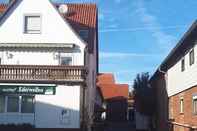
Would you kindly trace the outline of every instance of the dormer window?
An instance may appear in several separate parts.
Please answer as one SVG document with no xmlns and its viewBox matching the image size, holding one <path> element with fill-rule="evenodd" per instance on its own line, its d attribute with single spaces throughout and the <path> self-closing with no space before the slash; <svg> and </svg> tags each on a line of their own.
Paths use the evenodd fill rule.
<svg viewBox="0 0 197 131">
<path fill-rule="evenodd" d="M 40 34 L 41 32 L 41 17 L 38 15 L 28 15 L 30 16 L 25 16 L 24 25 L 24 33 L 31 34 Z"/>
<path fill-rule="evenodd" d="M 89 31 L 87 30 L 80 30 L 79 33 L 80 37 L 84 39 L 87 39 L 89 35 Z"/>
</svg>

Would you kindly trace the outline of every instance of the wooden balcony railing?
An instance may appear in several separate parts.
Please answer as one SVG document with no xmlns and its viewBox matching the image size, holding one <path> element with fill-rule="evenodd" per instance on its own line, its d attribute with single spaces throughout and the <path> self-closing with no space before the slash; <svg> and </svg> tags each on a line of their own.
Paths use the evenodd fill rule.
<svg viewBox="0 0 197 131">
<path fill-rule="evenodd" d="M 84 81 L 86 77 L 86 71 L 85 67 L 81 66 L 54 66 L 34 65 L 0 65 L 0 83 L 4 82 L 7 83 L 7 82 L 16 83 L 21 82 L 21 83 L 25 82 L 30 83 L 66 83 L 68 82 L 73 83 L 80 82 L 84 82 Z"/>
</svg>

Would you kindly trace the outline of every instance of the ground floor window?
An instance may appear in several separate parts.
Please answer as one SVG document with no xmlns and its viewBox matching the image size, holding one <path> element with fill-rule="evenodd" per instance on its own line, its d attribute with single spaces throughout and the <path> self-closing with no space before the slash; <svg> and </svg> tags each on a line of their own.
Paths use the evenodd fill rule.
<svg viewBox="0 0 197 131">
<path fill-rule="evenodd" d="M 0 96 L 0 113 L 8 112 L 9 113 L 34 113 L 34 96 L 25 95 L 23 96 L 14 95 L 11 95 L 7 96 Z"/>
<path fill-rule="evenodd" d="M 197 96 L 193 96 L 193 112 L 196 116 L 197 114 Z"/>
<path fill-rule="evenodd" d="M 4 96 L 0 96 L 0 113 L 4 112 L 5 110 L 5 97 Z"/>
<path fill-rule="evenodd" d="M 17 96 L 8 96 L 7 99 L 7 112 L 19 112 L 19 97 Z"/>
<path fill-rule="evenodd" d="M 21 110 L 22 113 L 33 113 L 34 111 L 34 97 L 32 96 L 22 96 Z"/>
</svg>

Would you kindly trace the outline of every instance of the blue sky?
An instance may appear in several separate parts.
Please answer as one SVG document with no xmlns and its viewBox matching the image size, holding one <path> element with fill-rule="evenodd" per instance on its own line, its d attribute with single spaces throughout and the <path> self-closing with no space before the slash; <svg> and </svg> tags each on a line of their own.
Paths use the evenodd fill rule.
<svg viewBox="0 0 197 131">
<path fill-rule="evenodd" d="M 137 73 L 144 72 L 148 72 L 153 73 L 173 47 L 175 46 L 178 41 L 187 30 L 197 17 L 197 1 L 195 0 L 127 0 L 52 0 L 58 2 L 90 2 L 97 3 L 99 11 L 99 44 L 100 62 L 99 66 L 100 68 L 100 72 L 111 72 L 115 74 L 117 82 L 122 83 L 127 83 L 131 85 Z"/>
</svg>

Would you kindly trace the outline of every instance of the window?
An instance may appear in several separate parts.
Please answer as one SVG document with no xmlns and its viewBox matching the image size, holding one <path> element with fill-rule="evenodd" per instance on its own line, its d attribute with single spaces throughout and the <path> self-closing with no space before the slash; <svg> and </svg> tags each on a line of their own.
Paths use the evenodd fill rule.
<svg viewBox="0 0 197 131">
<path fill-rule="evenodd" d="M 184 100 L 181 96 L 180 101 L 180 113 L 183 113 L 184 109 Z"/>
<path fill-rule="evenodd" d="M 8 96 L 7 99 L 7 112 L 19 112 L 19 97 L 17 96 Z"/>
<path fill-rule="evenodd" d="M 194 49 L 192 49 L 189 53 L 189 61 L 190 65 L 193 65 L 195 60 L 194 55 Z"/>
<path fill-rule="evenodd" d="M 196 116 L 197 114 L 197 95 L 195 96 L 193 96 L 193 112 Z"/>
<path fill-rule="evenodd" d="M 184 57 L 181 61 L 181 71 L 183 72 L 185 69 L 185 61 Z"/>
<path fill-rule="evenodd" d="M 72 65 L 72 57 L 61 57 L 61 65 Z"/>
<path fill-rule="evenodd" d="M 3 113 L 5 108 L 5 96 L 0 96 L 0 113 Z"/>
<path fill-rule="evenodd" d="M 21 109 L 21 113 L 34 113 L 34 97 L 32 96 L 22 96 Z"/>
<path fill-rule="evenodd" d="M 39 33 L 37 34 L 41 33 L 41 17 L 39 16 L 25 16 L 25 22 L 24 27 L 25 25 L 24 30 L 25 33 L 35 34 Z"/>
<path fill-rule="evenodd" d="M 87 39 L 89 34 L 88 30 L 81 30 L 80 29 L 79 34 L 82 38 Z"/>
</svg>

